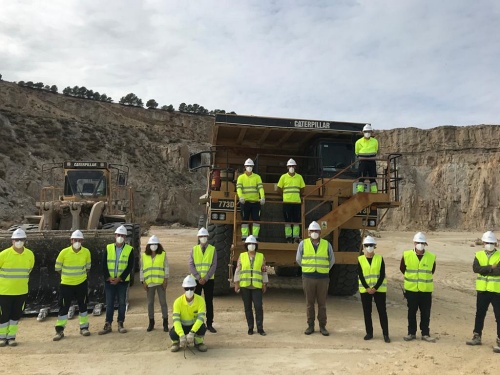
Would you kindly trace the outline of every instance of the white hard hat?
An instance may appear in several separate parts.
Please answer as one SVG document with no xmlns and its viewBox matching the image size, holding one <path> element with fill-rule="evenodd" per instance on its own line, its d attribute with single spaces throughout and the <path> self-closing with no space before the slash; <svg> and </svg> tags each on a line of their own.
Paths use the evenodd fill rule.
<svg viewBox="0 0 500 375">
<path fill-rule="evenodd" d="M 371 236 L 366 236 L 363 241 L 363 244 L 371 244 L 375 245 L 376 243 L 376 239 Z"/>
<path fill-rule="evenodd" d="M 19 228 L 12 233 L 11 239 L 26 239 L 26 235 L 25 231 Z"/>
<path fill-rule="evenodd" d="M 256 244 L 258 243 L 256 237 L 252 236 L 254 235 L 250 235 L 246 238 L 245 243 L 246 244 Z"/>
<path fill-rule="evenodd" d="M 191 275 L 189 275 L 185 277 L 182 284 L 182 287 L 196 287 L 196 281 L 194 277 Z"/>
<path fill-rule="evenodd" d="M 253 160 L 249 158 L 249 159 L 246 160 L 244 164 L 244 166 L 254 166 L 254 164 Z"/>
<path fill-rule="evenodd" d="M 486 231 L 482 236 L 482 242 L 487 243 L 497 243 L 497 239 L 495 235 L 492 231 Z"/>
<path fill-rule="evenodd" d="M 127 235 L 128 234 L 127 230 L 125 226 L 122 225 L 120 226 L 116 229 L 114 233 L 117 234 L 123 235 Z"/>
<path fill-rule="evenodd" d="M 373 130 L 371 125 L 370 124 L 366 124 L 363 128 L 363 132 L 372 132 Z"/>
<path fill-rule="evenodd" d="M 160 243 L 158 237 L 156 235 L 152 235 L 149 239 L 147 243 L 149 245 L 154 244 L 158 244 Z"/>
<path fill-rule="evenodd" d="M 289 159 L 287 163 L 287 166 L 297 166 L 297 164 L 294 159 Z"/>
<path fill-rule="evenodd" d="M 70 239 L 84 239 L 83 233 L 79 230 L 75 230 L 71 235 Z"/>
<path fill-rule="evenodd" d="M 308 228 L 308 230 L 321 230 L 321 228 L 319 224 L 316 221 L 312 221 L 314 222 L 311 222 Z"/>
<path fill-rule="evenodd" d="M 413 242 L 422 243 L 427 243 L 426 237 L 423 232 L 419 232 L 415 234 L 413 238 Z"/>
<path fill-rule="evenodd" d="M 199 230 L 197 234 L 198 237 L 209 236 L 209 234 L 207 230 L 208 229 L 203 228 L 199 229 Z"/>
</svg>

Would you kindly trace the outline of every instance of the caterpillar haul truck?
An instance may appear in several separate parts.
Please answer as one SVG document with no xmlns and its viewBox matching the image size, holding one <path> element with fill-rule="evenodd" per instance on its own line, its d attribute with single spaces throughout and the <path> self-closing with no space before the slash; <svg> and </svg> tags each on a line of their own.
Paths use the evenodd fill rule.
<svg viewBox="0 0 500 375">
<path fill-rule="evenodd" d="M 36 204 L 39 209 L 39 215 L 25 216 L 28 223 L 11 227 L 8 232 L 0 233 L 0 250 L 11 247 L 11 232 L 18 228 L 24 229 L 28 237 L 25 246 L 35 253 L 35 266 L 30 275 L 28 299 L 26 305 L 25 314 L 58 312 L 58 296 L 60 276 L 54 269 L 56 259 L 60 251 L 71 244 L 70 237 L 73 230 L 80 229 L 84 235 L 83 246 L 90 250 L 92 261 L 88 277 L 89 291 L 89 309 L 104 302 L 104 284 L 101 260 L 107 244 L 115 242 L 114 230 L 121 225 L 125 225 L 128 232 L 127 241 L 134 249 L 137 266 L 140 252 L 140 226 L 134 223 L 134 190 L 128 184 L 128 166 L 103 162 L 92 162 L 68 161 L 63 163 L 51 163 L 42 165 L 42 186 L 39 200 Z M 131 273 L 131 285 L 135 276 Z"/>
<path fill-rule="evenodd" d="M 292 157 L 298 164 L 297 172 L 302 175 L 306 184 L 301 205 L 301 236 L 306 238 L 308 225 L 314 220 L 322 227 L 321 237 L 330 241 L 334 249 L 336 262 L 330 272 L 329 295 L 353 295 L 358 288 L 357 271 L 357 258 L 362 250 L 361 239 L 364 231 L 376 229 L 386 210 L 399 206 L 398 174 L 397 161 L 401 154 L 392 154 L 377 159 L 377 193 L 357 193 L 356 183 L 364 183 L 358 177 L 357 161 L 355 155 L 355 143 L 362 135 L 363 123 L 306 120 L 218 114 L 215 119 L 210 149 L 191 155 L 188 165 L 191 171 L 203 168 L 207 170 L 207 191 L 199 200 L 206 208 L 206 214 L 200 217 L 199 227 L 206 226 L 209 232 L 209 242 L 216 247 L 218 260 L 215 282 L 215 293 L 219 295 L 229 292 L 233 269 L 240 253 L 245 251 L 241 235 L 241 227 L 242 221 L 236 189 L 237 176 L 244 172 L 243 163 L 249 157 L 255 162 L 254 172 L 260 175 L 264 186 L 266 202 L 261 208 L 259 251 L 264 253 L 268 265 L 273 266 L 278 276 L 300 275 L 300 270 L 295 261 L 297 244 L 286 243 L 282 207 L 282 196 L 277 193 L 277 183 L 281 175 L 287 172 L 286 163 Z"/>
</svg>

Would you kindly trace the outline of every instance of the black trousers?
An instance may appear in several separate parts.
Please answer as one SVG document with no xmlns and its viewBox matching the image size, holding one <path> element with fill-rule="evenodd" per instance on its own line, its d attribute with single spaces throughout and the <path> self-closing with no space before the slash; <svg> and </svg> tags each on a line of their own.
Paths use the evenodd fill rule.
<svg viewBox="0 0 500 375">
<path fill-rule="evenodd" d="M 252 307 L 252 303 L 255 310 L 255 319 L 257 326 L 257 330 L 263 330 L 263 296 L 262 289 L 251 289 L 243 287 L 240 289 L 242 298 L 244 305 L 245 314 L 249 330 L 254 328 L 254 317 Z"/>
<path fill-rule="evenodd" d="M 59 303 L 59 310 L 58 315 L 59 317 L 67 315 L 73 300 L 77 301 L 79 312 L 82 313 L 87 311 L 88 293 L 88 282 L 86 279 L 83 283 L 76 285 L 68 285 L 60 284 Z M 59 332 L 64 330 L 64 326 L 56 326 L 56 331 Z"/>
<path fill-rule="evenodd" d="M 300 223 L 301 221 L 301 204 L 283 203 L 283 213 L 285 222 L 291 222 Z"/>
<path fill-rule="evenodd" d="M 21 317 L 24 310 L 27 294 L 22 295 L 0 295 L 0 325 L 9 322 L 10 320 L 14 321 L 18 321 Z"/>
<path fill-rule="evenodd" d="M 429 325 L 430 321 L 430 317 L 432 301 L 432 292 L 412 292 L 406 290 L 406 295 L 408 306 L 408 334 L 412 334 L 415 335 L 417 330 L 417 320 L 416 315 L 418 310 L 420 310 L 420 328 L 422 336 L 430 335 Z"/>
<path fill-rule="evenodd" d="M 242 220 L 246 221 L 251 219 L 249 218 L 251 217 L 253 221 L 260 221 L 260 211 L 261 207 L 259 202 L 244 202 L 246 203 L 239 205 L 241 206 L 241 210 Z"/>
<path fill-rule="evenodd" d="M 389 335 L 388 324 L 388 320 L 386 308 L 386 293 L 378 292 L 374 294 L 364 293 L 360 293 L 362 304 L 363 309 L 366 332 L 368 334 L 373 335 L 372 312 L 372 302 L 374 299 L 379 316 L 380 324 L 382 329 L 383 335 L 387 336 Z"/>
<path fill-rule="evenodd" d="M 495 316 L 497 328 L 497 338 L 500 338 L 500 293 L 489 292 L 487 291 L 481 292 L 477 291 L 476 310 L 476 314 L 475 321 L 474 332 L 482 335 L 484 324 L 485 317 L 490 304 L 492 305 Z"/>
<path fill-rule="evenodd" d="M 176 332 L 174 326 L 173 325 L 169 332 L 169 335 L 172 341 L 177 342 L 179 341 L 179 336 Z M 205 335 L 206 331 L 206 325 L 204 324 L 203 323 L 195 334 L 197 336 L 203 337 Z M 183 331 L 186 336 L 190 331 L 193 326 L 194 325 L 185 326 L 187 325 L 182 325 Z"/>
<path fill-rule="evenodd" d="M 195 288 L 195 294 L 201 295 L 202 289 L 204 293 L 204 297 L 206 305 L 206 322 L 208 327 L 212 327 L 214 317 L 213 304 L 214 283 L 214 279 L 210 279 L 202 286 L 197 280 L 197 284 Z"/>
<path fill-rule="evenodd" d="M 376 165 L 376 161 L 372 160 L 361 160 L 359 163 L 359 177 L 375 177 L 377 176 Z M 375 183 L 377 179 L 373 178 L 369 178 L 370 183 Z"/>
</svg>

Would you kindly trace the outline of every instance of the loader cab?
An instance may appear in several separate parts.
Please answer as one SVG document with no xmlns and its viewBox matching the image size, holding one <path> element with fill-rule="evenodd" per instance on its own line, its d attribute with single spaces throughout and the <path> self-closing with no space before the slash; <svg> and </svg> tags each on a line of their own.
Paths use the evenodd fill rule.
<svg viewBox="0 0 500 375">
<path fill-rule="evenodd" d="M 87 199 L 91 198 L 101 200 L 109 195 L 109 172 L 107 163 L 99 162 L 66 162 L 64 165 L 64 182 L 63 199 L 67 198 L 78 197 Z"/>
</svg>

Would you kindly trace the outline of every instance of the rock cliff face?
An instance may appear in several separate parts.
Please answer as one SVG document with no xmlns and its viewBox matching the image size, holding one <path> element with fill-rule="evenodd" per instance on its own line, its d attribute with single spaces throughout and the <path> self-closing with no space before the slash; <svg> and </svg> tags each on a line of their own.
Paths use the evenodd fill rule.
<svg viewBox="0 0 500 375">
<path fill-rule="evenodd" d="M 40 173 L 42 164 L 67 160 L 101 160 L 128 165 L 131 170 L 131 181 L 138 191 L 138 210 L 143 222 L 178 222 L 195 225 L 201 210 L 197 203 L 198 197 L 203 194 L 207 183 L 203 172 L 189 173 L 187 167 L 189 154 L 208 148 L 213 118 L 209 117 L 134 108 L 73 98 L 19 87 L 11 83 L 0 81 L 0 228 L 22 220 L 23 215 L 36 213 L 35 202 L 38 197 L 41 182 Z M 401 207 L 390 211 L 383 221 L 384 228 L 417 230 L 458 229 L 469 230 L 498 229 L 500 225 L 500 125 L 479 125 L 464 127 L 445 126 L 427 130 L 411 128 L 382 131 L 377 134 L 383 154 L 400 152 L 399 172 L 403 180 L 401 184 Z"/>
</svg>

